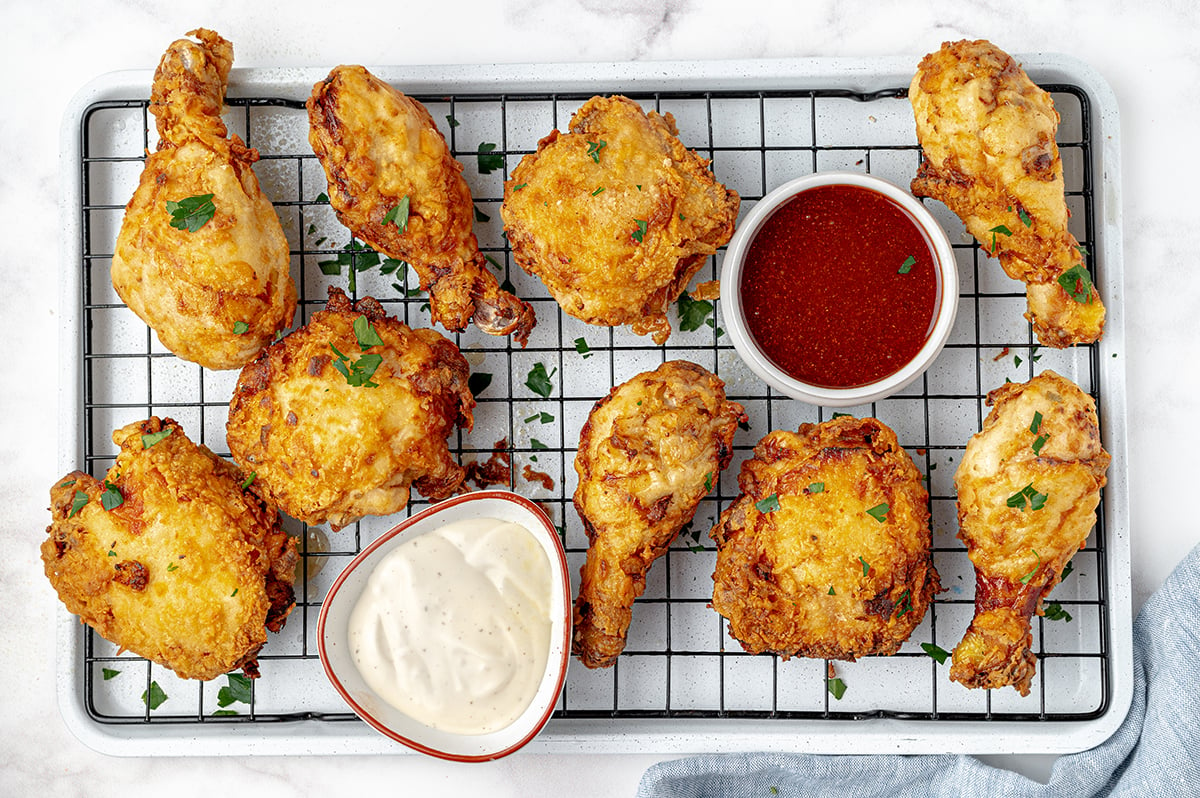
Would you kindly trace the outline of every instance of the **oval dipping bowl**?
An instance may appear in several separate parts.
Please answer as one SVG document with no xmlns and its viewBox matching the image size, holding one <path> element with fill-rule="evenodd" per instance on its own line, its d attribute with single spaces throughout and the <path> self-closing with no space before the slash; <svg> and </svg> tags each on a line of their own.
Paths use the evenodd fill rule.
<svg viewBox="0 0 1200 798">
<path fill-rule="evenodd" d="M 360 552 L 335 580 L 321 607 L 317 631 L 320 660 L 331 683 L 360 718 L 383 735 L 423 753 L 449 760 L 467 762 L 494 760 L 513 753 L 534 738 L 550 718 L 564 684 L 570 649 L 572 608 L 569 578 L 565 554 L 559 535 L 544 511 L 529 499 L 508 491 L 490 490 L 459 495 L 443 501 L 399 523 Z M 435 729 L 394 708 L 370 688 L 353 660 L 348 639 L 349 619 L 375 567 L 400 545 L 449 523 L 478 518 L 494 518 L 519 524 L 529 530 L 547 556 L 551 573 L 550 622 L 550 652 L 533 701 L 515 721 L 503 729 L 483 734 L 462 734 Z"/>
<path fill-rule="evenodd" d="M 946 233 L 924 206 L 908 192 L 884 179 L 858 172 L 821 172 L 794 179 L 778 187 L 753 206 L 734 234 L 726 250 L 721 269 L 721 298 L 724 314 L 724 323 L 736 351 L 751 370 L 774 389 L 790 397 L 816 405 L 846 407 L 868 404 L 901 391 L 921 375 L 937 357 L 950 334 L 958 305 L 958 275 L 954 254 Z M 803 192 L 829 186 L 847 186 L 865 189 L 884 197 L 900 209 L 921 232 L 932 256 L 937 283 L 933 316 L 924 341 L 917 353 L 897 370 L 867 383 L 850 387 L 830 387 L 805 381 L 794 376 L 769 357 L 751 331 L 743 301 L 743 276 L 753 243 L 768 221 L 783 207 Z M 872 225 L 872 219 L 865 217 L 855 221 L 864 225 Z"/>
</svg>

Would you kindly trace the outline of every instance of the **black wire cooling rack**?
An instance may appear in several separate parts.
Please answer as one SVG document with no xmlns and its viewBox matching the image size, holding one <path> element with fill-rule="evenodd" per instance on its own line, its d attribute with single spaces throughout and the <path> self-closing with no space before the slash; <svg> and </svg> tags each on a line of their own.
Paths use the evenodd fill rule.
<svg viewBox="0 0 1200 798">
<path fill-rule="evenodd" d="M 848 412 L 878 417 L 893 427 L 929 483 L 936 563 L 945 589 L 899 654 L 847 663 L 746 655 L 727 634 L 723 619 L 708 607 L 715 551 L 706 530 L 737 493 L 736 474 L 758 439 L 770 430 L 828 418 L 833 413 L 774 394 L 741 364 L 723 331 L 720 306 L 694 308 L 689 330 L 672 311 L 673 334 L 664 347 L 620 329 L 589 327 L 563 314 L 541 285 L 512 264 L 499 220 L 503 179 L 551 128 L 565 128 L 572 111 L 592 94 L 547 92 L 423 96 L 472 185 L 480 246 L 504 283 L 535 307 L 539 324 L 525 349 L 473 331 L 452 335 L 486 388 L 478 389 L 475 430 L 450 441 L 461 461 L 486 460 L 498 448 L 512 460 L 511 488 L 541 502 L 561 530 L 576 586 L 587 542 L 571 503 L 575 443 L 591 405 L 614 385 L 674 357 L 697 361 L 726 380 L 729 397 L 745 405 L 752 422 L 735 437 L 735 459 L 667 555 L 655 564 L 635 611 L 627 649 L 613 669 L 591 672 L 574 662 L 553 717 L 575 721 L 663 718 L 851 720 L 873 717 L 926 720 L 1088 720 L 1104 714 L 1111 698 L 1109 595 L 1103 498 L 1097 527 L 1066 578 L 1046 603 L 1055 611 L 1033 622 L 1038 671 L 1031 694 L 963 689 L 920 646 L 925 642 L 951 650 L 972 616 L 974 580 L 969 560 L 957 539 L 952 476 L 968 438 L 982 426 L 987 391 L 1052 367 L 1102 399 L 1097 348 L 1039 349 L 1023 317 L 1024 293 L 962 233 L 962 224 L 937 202 L 927 205 L 950 233 L 961 270 L 957 326 L 935 366 L 901 394 Z M 191 437 L 227 457 L 223 426 L 237 372 L 210 372 L 173 357 L 117 298 L 108 277 L 111 254 L 123 210 L 155 135 L 145 99 L 97 101 L 81 115 L 81 341 L 83 466 L 96 475 L 114 462 L 111 430 L 151 414 L 176 418 Z M 98 724 L 261 724 L 356 721 L 324 679 L 314 637 L 321 600 L 336 574 L 359 550 L 398 519 L 368 519 L 337 533 L 290 523 L 302 551 L 295 612 L 259 656 L 262 677 L 249 686 L 232 676 L 204 683 L 186 681 L 87 632 L 80 667 L 85 711 Z M 905 88 L 868 93 L 818 89 L 690 92 L 624 92 L 647 107 L 674 114 L 684 143 L 712 161 L 716 177 L 742 194 L 742 211 L 790 176 L 833 168 L 868 171 L 906 186 L 920 161 Z M 227 121 L 262 157 L 255 170 L 284 223 L 301 301 L 297 324 L 323 306 L 329 284 L 374 297 L 409 325 L 429 324 L 426 299 L 404 267 L 361 247 L 335 219 L 324 196 L 325 177 L 308 146 L 304 104 L 291 99 L 229 98 Z M 1088 95 L 1074 85 L 1048 85 L 1063 120 L 1059 133 L 1073 231 L 1084 246 L 1095 252 L 1093 141 Z M 545 397 L 526 388 L 525 377 L 539 363 L 550 376 L 551 390 Z M 696 279 L 718 278 L 719 254 Z M 829 689 L 831 677 L 847 687 L 839 698 Z M 409 514 L 428 504 L 414 493 Z M 1101 284 L 1094 257 L 1086 264 Z"/>
</svg>

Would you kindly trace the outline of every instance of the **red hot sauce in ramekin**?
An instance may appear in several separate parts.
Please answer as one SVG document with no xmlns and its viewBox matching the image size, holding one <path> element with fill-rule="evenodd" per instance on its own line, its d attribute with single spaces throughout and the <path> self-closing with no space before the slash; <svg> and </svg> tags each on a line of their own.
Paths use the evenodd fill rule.
<svg viewBox="0 0 1200 798">
<path fill-rule="evenodd" d="M 762 224 L 749 247 L 740 282 L 743 310 L 749 331 L 764 355 L 794 378 L 824 388 L 849 388 L 868 384 L 895 373 L 916 356 L 928 337 L 936 320 L 939 284 L 931 244 L 919 226 L 903 208 L 879 193 L 858 186 L 834 185 L 811 188 L 796 195 Z"/>
</svg>

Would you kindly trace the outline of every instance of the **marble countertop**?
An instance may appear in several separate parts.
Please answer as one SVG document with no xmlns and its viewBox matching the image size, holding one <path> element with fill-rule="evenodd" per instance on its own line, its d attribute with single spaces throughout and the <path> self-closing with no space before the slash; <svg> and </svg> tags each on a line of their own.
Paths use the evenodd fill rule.
<svg viewBox="0 0 1200 798">
<path fill-rule="evenodd" d="M 112 758 L 94 752 L 74 738 L 59 715 L 55 691 L 54 635 L 61 608 L 45 580 L 37 552 L 47 522 L 47 488 L 59 474 L 56 429 L 73 422 L 57 415 L 58 246 L 61 235 L 59 125 L 72 94 L 90 79 L 116 69 L 152 69 L 168 42 L 197 26 L 211 27 L 234 42 L 238 67 L 433 64 L 760 58 L 792 56 L 913 56 L 914 60 L 952 38 L 988 38 L 1012 53 L 1061 52 L 1091 64 L 1112 87 L 1120 108 L 1124 246 L 1130 516 L 1135 610 L 1200 538 L 1200 521 L 1188 508 L 1196 477 L 1189 446 L 1198 443 L 1192 420 L 1200 411 L 1195 363 L 1200 329 L 1193 319 L 1200 281 L 1191 262 L 1198 207 L 1195 165 L 1188 154 L 1200 127 L 1200 15 L 1189 4 L 1163 0 L 1053 4 L 1024 0 L 1003 3 L 926 0 L 883 4 L 858 0 L 723 3 L 719 0 L 481 0 L 436 4 L 297 1 L 267 4 L 214 0 L 201 6 L 101 0 L 86 5 L 49 0 L 34 4 L 6 4 L 0 15 L 6 35 L 0 129 L 0 263 L 5 285 L 0 323 L 8 355 L 0 360 L 7 411 L 0 422 L 0 532 L 9 555 L 0 560 L 0 596 L 7 633 L 0 637 L 0 689 L 6 710 L 0 719 L 0 795 L 200 795 L 219 791 L 263 795 L 339 795 L 347 785 L 404 790 L 411 794 L 485 794 L 493 796 L 627 796 L 656 755 L 519 755 L 487 765 L 455 765 L 417 756 L 339 757 Z M 1043 779 L 1053 759 L 1044 756 L 993 756 L 988 760 Z"/>
</svg>

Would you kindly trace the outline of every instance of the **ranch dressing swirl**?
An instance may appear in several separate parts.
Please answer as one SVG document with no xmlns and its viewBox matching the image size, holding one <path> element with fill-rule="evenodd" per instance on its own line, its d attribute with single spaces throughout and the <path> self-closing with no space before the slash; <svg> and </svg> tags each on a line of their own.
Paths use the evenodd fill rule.
<svg viewBox="0 0 1200 798">
<path fill-rule="evenodd" d="M 545 552 L 525 526 L 496 519 L 468 519 L 454 522 L 403 543 L 378 563 L 349 619 L 348 635 L 352 658 L 368 685 L 389 704 L 416 720 L 436 729 L 461 734 L 484 734 L 504 728 L 517 719 L 533 700 L 544 672 L 550 649 L 551 570 Z"/>
</svg>

